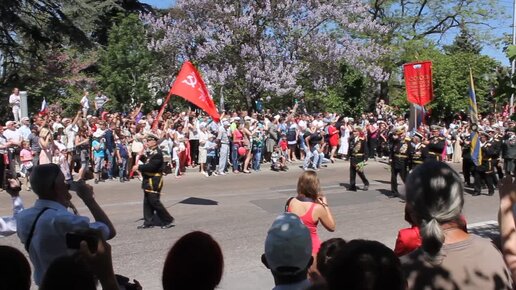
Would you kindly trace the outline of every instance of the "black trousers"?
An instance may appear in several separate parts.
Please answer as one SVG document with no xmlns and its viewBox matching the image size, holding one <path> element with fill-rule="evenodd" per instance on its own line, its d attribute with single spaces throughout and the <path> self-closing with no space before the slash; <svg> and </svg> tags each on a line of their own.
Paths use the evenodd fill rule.
<svg viewBox="0 0 516 290">
<path fill-rule="evenodd" d="M 467 184 L 471 184 L 471 175 L 473 175 L 474 171 L 474 164 L 472 160 L 472 159 L 467 158 L 463 158 L 462 170 L 463 172 L 464 179 L 466 183 Z"/>
<path fill-rule="evenodd" d="M 198 163 L 199 147 L 199 140 L 189 140 L 190 146 L 190 150 L 191 160 L 192 164 L 196 164 Z"/>
<path fill-rule="evenodd" d="M 359 178 L 360 177 L 364 184 L 365 185 L 369 186 L 369 183 L 365 175 L 363 170 L 360 171 L 356 169 L 356 165 L 362 161 L 363 160 L 359 160 L 353 159 L 350 162 L 350 188 L 356 188 L 356 175 L 358 174 Z"/>
<path fill-rule="evenodd" d="M 4 160 L 5 157 L 4 154 L 0 154 L 0 188 L 5 189 L 5 185 L 4 182 L 5 178 L 5 174 L 6 166 Z"/>
<path fill-rule="evenodd" d="M 495 168 L 497 173 L 498 179 L 500 179 L 500 180 L 504 178 L 504 173 L 501 165 L 499 160 L 495 160 L 497 161 L 494 161 Z M 495 177 L 496 179 L 496 176 Z"/>
<path fill-rule="evenodd" d="M 391 191 L 396 194 L 399 194 L 398 189 L 397 177 L 399 174 L 402 180 L 404 184 L 405 183 L 407 174 L 407 167 L 405 166 L 401 166 L 397 165 L 399 166 L 391 166 Z"/>
<path fill-rule="evenodd" d="M 370 138 L 368 141 L 369 149 L 368 154 L 369 152 L 369 158 L 374 158 L 376 154 L 376 152 L 378 145 L 378 138 Z"/>
<path fill-rule="evenodd" d="M 484 180 L 488 188 L 488 193 L 490 194 L 494 193 L 494 172 L 490 172 L 475 170 L 474 173 L 474 192 L 477 193 L 481 193 L 481 181 Z"/>
<path fill-rule="evenodd" d="M 213 172 L 216 168 L 216 162 L 218 161 L 218 157 L 216 156 L 207 156 L 206 169 L 209 176 L 211 176 Z"/>
<path fill-rule="evenodd" d="M 159 193 L 154 193 L 144 192 L 144 201 L 143 205 L 144 217 L 144 224 L 150 226 L 159 226 L 166 225 L 170 223 L 175 219 L 171 216 L 161 202 Z"/>
</svg>

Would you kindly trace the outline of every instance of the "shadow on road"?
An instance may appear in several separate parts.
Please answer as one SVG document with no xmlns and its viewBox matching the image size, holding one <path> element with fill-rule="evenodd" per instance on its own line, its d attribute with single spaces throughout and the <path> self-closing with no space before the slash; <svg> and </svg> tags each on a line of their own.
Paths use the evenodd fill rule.
<svg viewBox="0 0 516 290">
<path fill-rule="evenodd" d="M 190 197 L 188 198 L 183 200 L 178 203 L 184 204 L 197 205 L 218 205 L 218 202 L 214 200 L 206 199 L 202 198 Z"/>
<path fill-rule="evenodd" d="M 405 203 L 405 200 L 403 195 L 397 195 L 397 196 L 392 193 L 392 191 L 385 189 L 377 189 L 378 192 L 383 195 L 389 198 L 395 199 L 393 198 L 399 199 L 400 203 Z"/>
<path fill-rule="evenodd" d="M 390 181 L 380 180 L 375 180 L 377 179 L 373 180 L 379 183 L 386 184 L 391 184 L 391 182 Z"/>
</svg>

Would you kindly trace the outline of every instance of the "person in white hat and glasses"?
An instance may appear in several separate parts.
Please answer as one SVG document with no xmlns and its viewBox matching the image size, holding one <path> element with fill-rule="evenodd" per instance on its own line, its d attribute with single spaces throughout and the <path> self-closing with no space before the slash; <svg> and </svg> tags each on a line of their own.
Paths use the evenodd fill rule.
<svg viewBox="0 0 516 290">
<path fill-rule="evenodd" d="M 301 221 L 297 215 L 292 213 L 283 213 L 276 218 L 269 230 L 265 242 L 265 252 L 262 256 L 262 262 L 267 268 L 271 270 L 276 286 L 272 290 L 289 289 L 306 289 L 312 285 L 307 278 L 308 270 L 312 264 L 313 260 L 312 255 L 312 243 L 309 230 Z"/>
<path fill-rule="evenodd" d="M 20 133 L 22 137 L 22 140 L 27 141 L 30 139 L 28 138 L 31 132 L 30 125 L 30 119 L 27 117 L 22 117 L 20 123 L 21 121 L 21 125 L 19 129 L 18 130 Z"/>
</svg>

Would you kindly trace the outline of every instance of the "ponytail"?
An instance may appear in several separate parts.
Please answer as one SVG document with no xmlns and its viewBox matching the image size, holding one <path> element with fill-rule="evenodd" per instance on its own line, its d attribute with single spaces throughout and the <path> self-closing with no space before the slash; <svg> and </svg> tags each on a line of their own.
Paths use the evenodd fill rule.
<svg viewBox="0 0 516 290">
<path fill-rule="evenodd" d="M 438 222 L 434 217 L 429 222 L 425 221 L 421 224 L 420 234 L 422 239 L 422 245 L 423 249 L 428 255 L 432 257 L 437 255 L 442 247 L 445 237 L 443 232 Z"/>
</svg>

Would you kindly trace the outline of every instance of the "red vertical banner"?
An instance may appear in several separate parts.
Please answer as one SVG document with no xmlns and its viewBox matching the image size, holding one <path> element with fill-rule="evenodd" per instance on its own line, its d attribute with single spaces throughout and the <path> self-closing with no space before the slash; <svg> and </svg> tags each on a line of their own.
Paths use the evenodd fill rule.
<svg viewBox="0 0 516 290">
<path fill-rule="evenodd" d="M 407 100 L 411 103 L 421 106 L 423 106 L 430 102 L 433 98 L 432 68 L 432 64 L 431 61 L 425 61 L 421 62 L 417 62 L 409 63 L 403 65 L 407 96 Z"/>
</svg>

